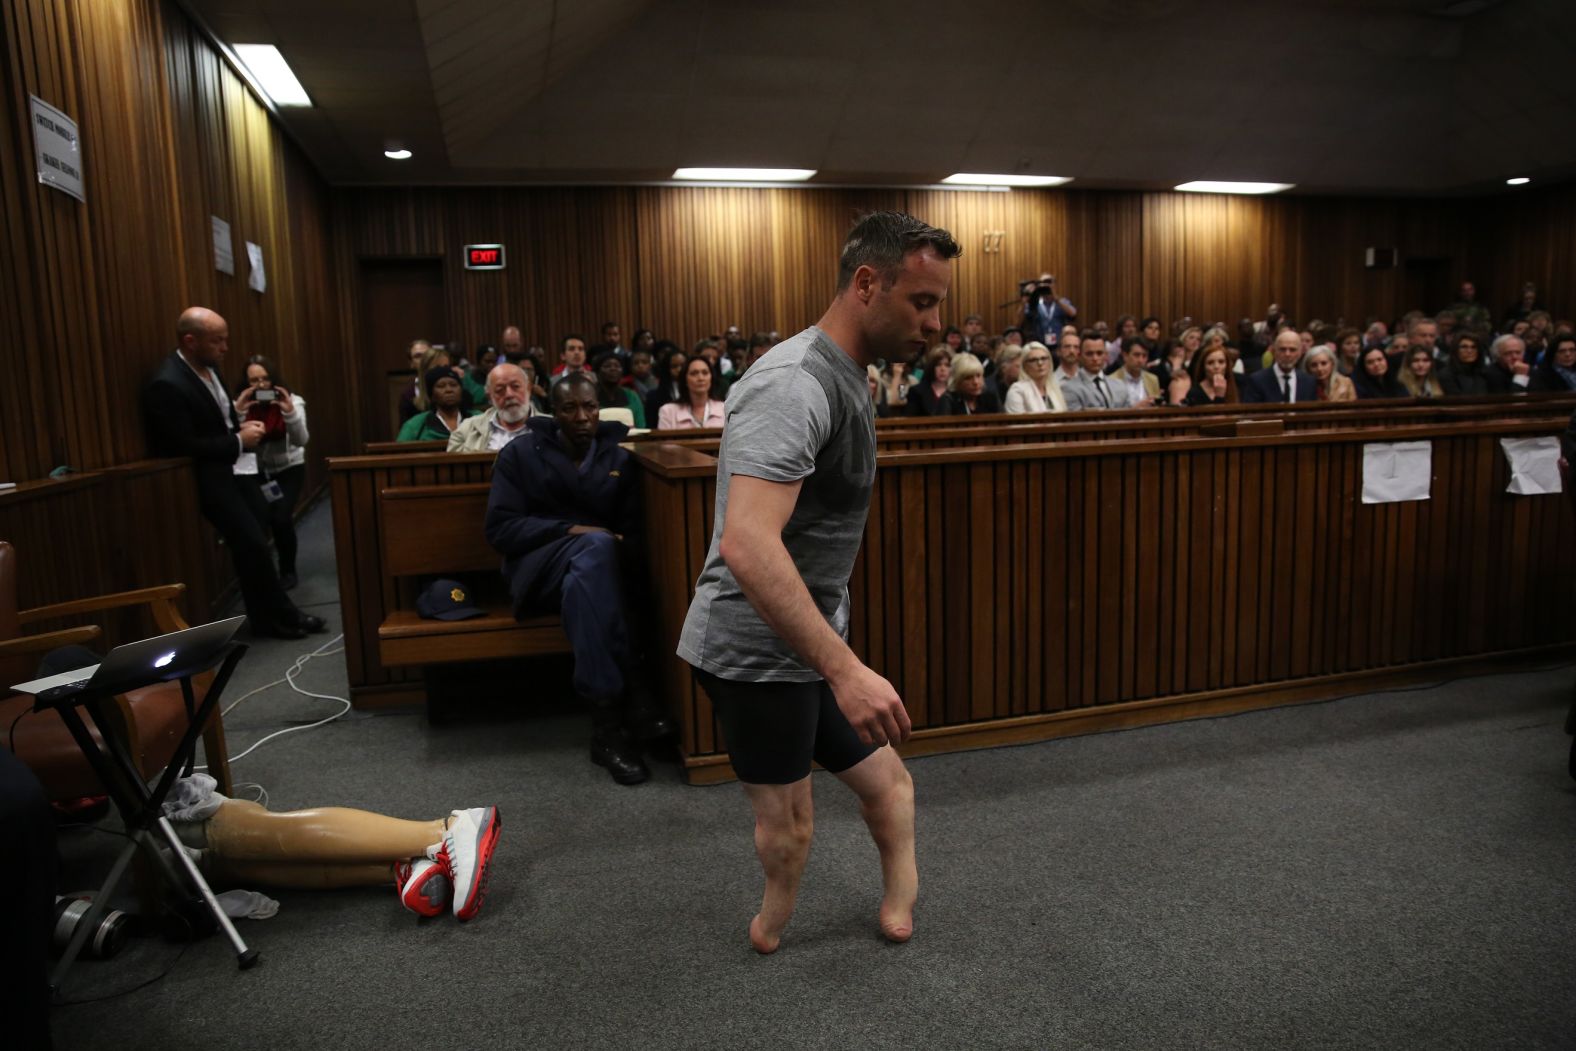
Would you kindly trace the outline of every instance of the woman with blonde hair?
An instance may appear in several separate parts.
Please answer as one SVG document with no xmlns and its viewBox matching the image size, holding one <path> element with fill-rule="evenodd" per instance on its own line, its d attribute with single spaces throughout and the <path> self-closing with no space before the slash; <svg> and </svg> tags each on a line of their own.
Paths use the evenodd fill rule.
<svg viewBox="0 0 1576 1051">
<path fill-rule="evenodd" d="M 1066 412 L 1067 404 L 1059 386 L 1051 377 L 1051 352 L 1045 344 L 1035 341 L 1025 345 L 1022 370 L 1024 375 L 1007 392 L 1005 411 L 1012 414 Z"/>
<path fill-rule="evenodd" d="M 1435 373 L 1433 353 L 1429 347 L 1419 344 L 1408 352 L 1405 365 L 1400 371 L 1399 381 L 1409 395 L 1419 398 L 1439 398 L 1445 395 L 1439 376 Z"/>
<path fill-rule="evenodd" d="M 1340 372 L 1334 348 L 1329 345 L 1317 345 L 1308 351 L 1304 358 L 1305 370 L 1315 379 L 1318 400 L 1332 402 L 1347 402 L 1356 400 L 1356 390 L 1351 379 Z"/>
<path fill-rule="evenodd" d="M 998 414 L 1002 412 L 1002 406 L 996 393 L 986 389 L 983 365 L 973 353 L 963 352 L 953 358 L 948 391 L 940 401 L 938 415 Z"/>
</svg>

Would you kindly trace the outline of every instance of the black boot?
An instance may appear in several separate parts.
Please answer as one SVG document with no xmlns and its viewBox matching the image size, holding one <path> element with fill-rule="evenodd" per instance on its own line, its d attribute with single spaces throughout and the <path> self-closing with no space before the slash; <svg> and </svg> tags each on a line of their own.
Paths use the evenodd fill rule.
<svg viewBox="0 0 1576 1051">
<path fill-rule="evenodd" d="M 593 734 L 590 747 L 590 757 L 593 762 L 607 769 L 615 782 L 625 785 L 634 785 L 649 779 L 649 771 L 642 759 L 639 748 L 629 737 L 624 729 L 616 702 L 598 703 L 593 707 Z"/>
<path fill-rule="evenodd" d="M 642 743 L 649 743 L 671 737 L 677 733 L 677 725 L 668 715 L 652 692 L 637 678 L 631 677 L 628 681 L 628 703 L 624 718 L 624 725 L 635 740 Z"/>
</svg>

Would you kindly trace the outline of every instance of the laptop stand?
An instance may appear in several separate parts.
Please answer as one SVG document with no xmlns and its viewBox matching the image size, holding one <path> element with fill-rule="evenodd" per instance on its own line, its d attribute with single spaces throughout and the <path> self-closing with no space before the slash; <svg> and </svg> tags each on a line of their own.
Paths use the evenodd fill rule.
<svg viewBox="0 0 1576 1051">
<path fill-rule="evenodd" d="M 140 850 L 165 887 L 200 916 L 205 909 L 232 944 L 240 970 L 256 964 L 259 952 L 246 946 L 161 810 L 178 777 L 191 772 L 196 742 L 247 646 L 232 641 L 203 665 L 147 678 L 145 682 L 115 685 L 114 694 L 179 678 L 189 726 L 154 788 L 149 788 L 121 735 L 113 732 L 106 707 L 114 693 L 87 691 L 51 702 L 37 701 L 36 708 L 55 708 L 121 814 L 130 842 L 121 851 L 85 916 L 76 925 L 72 938 L 50 977 L 50 988 L 58 1000 L 65 976 L 100 918 L 133 856 Z M 195 702 L 192 677 L 219 665 L 219 670 L 200 704 Z M 85 706 L 101 731 L 102 745 L 94 739 L 76 708 Z M 174 863 L 159 850 L 161 840 L 169 847 Z"/>
</svg>

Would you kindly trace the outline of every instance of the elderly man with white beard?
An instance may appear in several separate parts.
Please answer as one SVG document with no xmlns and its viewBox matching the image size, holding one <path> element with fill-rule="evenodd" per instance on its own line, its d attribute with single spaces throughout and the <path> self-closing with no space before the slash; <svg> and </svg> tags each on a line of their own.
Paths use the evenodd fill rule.
<svg viewBox="0 0 1576 1051">
<path fill-rule="evenodd" d="M 518 365 L 506 363 L 497 365 L 488 373 L 486 387 L 490 407 L 482 414 L 465 419 L 449 436 L 447 452 L 498 451 L 519 435 L 524 433 L 526 420 L 536 412 L 530 398 L 531 386 L 523 370 Z"/>
</svg>

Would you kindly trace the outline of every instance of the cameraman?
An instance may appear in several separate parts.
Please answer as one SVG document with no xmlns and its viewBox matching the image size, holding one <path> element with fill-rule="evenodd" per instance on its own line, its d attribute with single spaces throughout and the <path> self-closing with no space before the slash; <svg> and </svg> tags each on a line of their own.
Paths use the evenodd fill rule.
<svg viewBox="0 0 1576 1051">
<path fill-rule="evenodd" d="M 1022 282 L 1019 289 L 1022 306 L 1021 328 L 1026 342 L 1040 341 L 1048 345 L 1055 345 L 1063 327 L 1077 317 L 1077 310 L 1067 297 L 1057 295 L 1055 274 L 1042 273 L 1037 280 L 1032 279 Z"/>
</svg>

